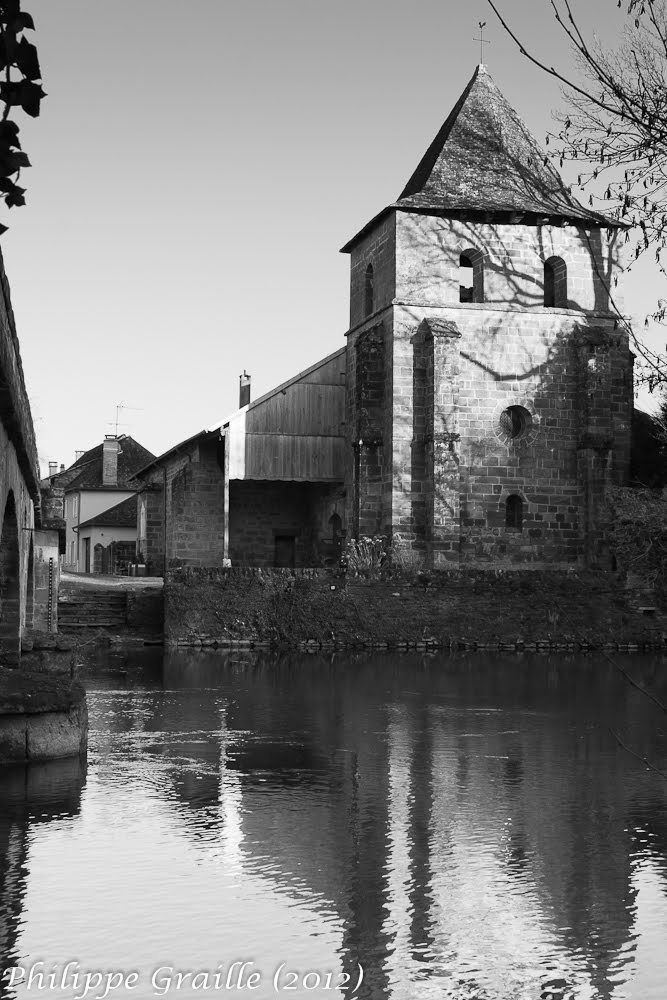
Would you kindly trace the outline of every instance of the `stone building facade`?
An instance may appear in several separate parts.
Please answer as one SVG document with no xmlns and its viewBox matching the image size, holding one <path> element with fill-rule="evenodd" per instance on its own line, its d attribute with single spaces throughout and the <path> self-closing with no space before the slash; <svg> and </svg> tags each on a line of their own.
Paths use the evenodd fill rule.
<svg viewBox="0 0 667 1000">
<path fill-rule="evenodd" d="M 619 227 L 576 203 L 483 67 L 479 68 L 397 202 L 385 209 L 343 249 L 351 254 L 351 311 L 348 338 L 346 416 L 349 438 L 346 460 L 347 523 L 353 535 L 399 535 L 432 566 L 595 563 L 599 558 L 600 507 L 606 482 L 624 482 L 629 469 L 632 402 L 632 361 L 627 336 L 610 293 L 616 269 Z"/>
<path fill-rule="evenodd" d="M 603 565 L 601 506 L 607 484 L 625 482 L 629 469 L 632 407 L 632 357 L 614 289 L 622 228 L 578 204 L 485 70 L 480 65 L 396 202 L 383 209 L 343 249 L 351 259 L 350 316 L 347 346 L 251 404 L 245 372 L 239 410 L 220 425 L 173 448 L 141 473 L 139 544 L 153 566 L 316 565 L 331 559 L 342 539 L 380 535 L 406 546 L 425 567 Z"/>
</svg>

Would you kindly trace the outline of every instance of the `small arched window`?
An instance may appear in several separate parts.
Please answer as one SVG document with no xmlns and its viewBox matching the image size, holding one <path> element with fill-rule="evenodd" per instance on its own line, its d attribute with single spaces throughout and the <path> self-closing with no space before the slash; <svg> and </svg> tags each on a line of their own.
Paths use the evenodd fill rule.
<svg viewBox="0 0 667 1000">
<path fill-rule="evenodd" d="M 459 283 L 459 302 L 464 303 L 480 303 L 484 301 L 483 255 L 478 249 L 468 249 L 460 254 L 458 271 Z"/>
<path fill-rule="evenodd" d="M 553 255 L 544 262 L 544 307 L 567 308 L 568 301 L 567 292 L 567 270 L 565 262 L 559 257 Z"/>
<path fill-rule="evenodd" d="M 374 272 L 372 264 L 369 263 L 366 269 L 365 274 L 364 301 L 364 316 L 366 317 L 372 314 L 375 308 L 374 301 Z"/>
<path fill-rule="evenodd" d="M 509 496 L 506 501 L 506 511 L 505 522 L 506 528 L 521 532 L 522 531 L 523 521 L 523 508 L 524 506 L 522 498 L 518 495 L 514 494 Z"/>
</svg>

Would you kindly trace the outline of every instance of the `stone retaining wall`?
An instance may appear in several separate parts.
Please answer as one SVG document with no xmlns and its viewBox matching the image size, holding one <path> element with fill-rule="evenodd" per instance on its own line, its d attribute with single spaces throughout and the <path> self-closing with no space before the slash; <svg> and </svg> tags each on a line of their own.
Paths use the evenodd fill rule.
<svg viewBox="0 0 667 1000">
<path fill-rule="evenodd" d="M 375 648 L 408 649 L 465 649 L 521 651 L 579 651 L 603 649 L 628 651 L 663 648 L 663 623 L 661 615 L 643 616 L 628 601 L 620 581 L 610 574 L 551 572 L 450 571 L 421 578 L 394 576 L 379 580 L 353 579 L 327 569 L 295 570 L 229 569 L 213 570 L 179 570 L 169 575 L 165 583 L 165 638 L 168 645 L 259 646 L 282 645 L 305 649 Z"/>
</svg>

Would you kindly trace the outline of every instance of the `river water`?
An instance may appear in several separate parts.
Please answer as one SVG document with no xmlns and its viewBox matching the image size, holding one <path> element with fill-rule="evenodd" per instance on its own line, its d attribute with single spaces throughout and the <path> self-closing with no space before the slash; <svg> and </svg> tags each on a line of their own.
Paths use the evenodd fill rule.
<svg viewBox="0 0 667 1000">
<path fill-rule="evenodd" d="M 138 652 L 99 655 L 86 666 L 91 728 L 87 770 L 77 760 L 3 771 L 0 781 L 0 938 L 3 998 L 65 1000 L 76 997 L 151 998 L 358 998 L 362 1000 L 664 999 L 667 994 L 667 781 L 619 746 L 615 732 L 631 749 L 667 772 L 667 717 L 605 660 L 591 657 L 369 655 L 341 656 Z M 667 671 L 660 657 L 616 657 L 633 675 L 667 698 Z"/>
</svg>

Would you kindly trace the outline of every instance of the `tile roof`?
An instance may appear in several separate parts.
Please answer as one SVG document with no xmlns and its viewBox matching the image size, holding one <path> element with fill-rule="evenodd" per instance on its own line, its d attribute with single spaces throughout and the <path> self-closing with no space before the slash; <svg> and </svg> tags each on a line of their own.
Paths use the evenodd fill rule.
<svg viewBox="0 0 667 1000">
<path fill-rule="evenodd" d="M 82 523 L 78 526 L 79 532 L 83 527 L 98 526 L 106 526 L 127 527 L 136 528 L 138 500 L 136 493 L 134 495 L 126 499 L 91 518 Z"/>
<path fill-rule="evenodd" d="M 397 199 L 382 215 L 391 209 L 443 214 L 470 211 L 489 213 L 525 213 L 562 218 L 591 225 L 613 226 L 617 223 L 585 208 L 568 191 L 558 173 L 516 112 L 502 94 L 483 65 L 479 65 L 461 96 Z M 347 252 L 369 227 L 367 226 L 342 249 Z"/>
<path fill-rule="evenodd" d="M 85 489 L 111 489 L 116 488 L 125 490 L 135 488 L 129 484 L 138 470 L 154 460 L 155 456 L 128 435 L 123 435 L 118 438 L 120 445 L 117 468 L 117 485 L 113 487 L 103 486 L 103 444 L 101 443 L 86 452 L 66 470 L 55 474 L 51 479 L 69 491 Z"/>
</svg>

